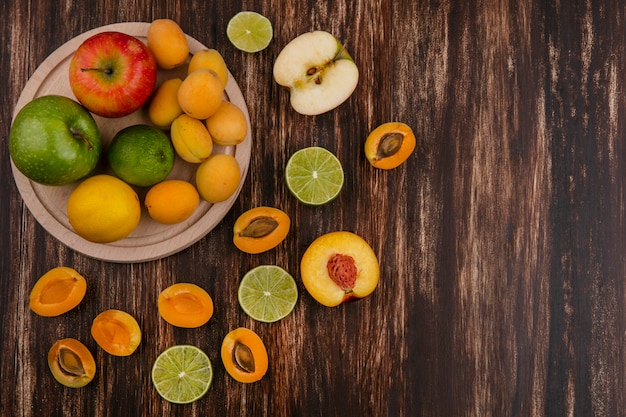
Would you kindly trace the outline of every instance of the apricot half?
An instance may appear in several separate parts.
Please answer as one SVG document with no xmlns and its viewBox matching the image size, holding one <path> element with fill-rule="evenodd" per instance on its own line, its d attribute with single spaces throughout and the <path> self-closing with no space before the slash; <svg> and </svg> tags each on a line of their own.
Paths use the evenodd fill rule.
<svg viewBox="0 0 626 417">
<path fill-rule="evenodd" d="M 290 228 L 290 219 L 288 215 L 280 209 L 265 206 L 261 206 L 249 210 L 241 214 L 235 222 L 233 229 L 233 241 L 236 247 L 245 253 L 256 254 L 266 251 L 275 247 L 284 240 L 288 233 Z"/>
<path fill-rule="evenodd" d="M 50 270 L 42 276 L 39 279 L 32 288 L 29 299 L 29 306 L 32 311 L 41 316 L 50 317 L 57 316 L 65 313 L 76 307 L 82 300 L 86 293 L 86 282 L 85 278 L 72 268 L 66 267 L 57 267 Z"/>
<path fill-rule="evenodd" d="M 99 346 L 109 354 L 117 356 L 129 356 L 136 350 L 141 341 L 141 331 L 137 322 L 133 316 L 126 312 L 119 310 L 111 309 L 102 312 L 93 320 L 91 330 L 92 336 Z"/>
<path fill-rule="evenodd" d="M 89 350 L 84 344 L 77 340 L 72 338 L 67 338 L 55 342 L 49 351 L 47 359 L 49 367 L 55 379 L 63 385 L 74 388 L 79 388 L 84 386 L 93 380 L 96 370 L 96 364 L 93 356 Z"/>
<path fill-rule="evenodd" d="M 365 144 L 365 153 L 366 157 L 372 166 L 383 169 L 392 169 L 402 164 L 410 155 L 413 151 L 416 145 L 415 135 L 409 126 L 400 122 L 388 122 L 379 126 L 370 133 L 367 138 Z"/>
<path fill-rule="evenodd" d="M 221 348 L 221 357 L 226 370 L 237 382 L 250 383 L 260 380 L 265 374 L 268 368 L 268 355 L 264 344 L 260 337 L 254 332 L 246 328 L 240 327 L 229 332 L 224 339 Z"/>
<path fill-rule="evenodd" d="M 303 255 L 300 270 L 303 283 L 310 295 L 321 304 L 329 307 L 333 307 L 345 302 L 362 298 L 371 294 L 377 286 L 379 280 L 380 270 L 377 258 L 373 250 L 365 240 L 352 232 L 342 231 L 337 231 L 322 235 L 312 242 Z"/>
<path fill-rule="evenodd" d="M 212 299 L 208 293 L 202 288 L 192 283 L 178 283 L 170 286 L 161 292 L 158 298 L 158 309 L 160 314 L 163 319 L 174 326 L 186 328 L 195 328 L 204 325 L 213 316 L 214 307 Z"/>
</svg>

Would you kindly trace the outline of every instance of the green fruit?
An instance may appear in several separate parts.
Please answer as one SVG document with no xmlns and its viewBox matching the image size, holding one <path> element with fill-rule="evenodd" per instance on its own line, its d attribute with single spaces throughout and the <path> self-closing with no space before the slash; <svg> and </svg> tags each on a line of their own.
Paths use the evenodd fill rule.
<svg viewBox="0 0 626 417">
<path fill-rule="evenodd" d="M 16 167 L 21 173 L 32 181 L 46 185 L 64 185 L 72 183 L 90 174 L 94 169 L 99 161 L 102 145 L 98 127 L 92 115 L 77 102 L 67 97 L 55 95 L 46 95 L 32 100 L 19 111 L 14 120 L 10 131 L 9 146 L 10 155 Z"/>
<path fill-rule="evenodd" d="M 173 168 L 175 157 L 175 152 L 169 137 L 161 130 L 152 126 L 140 124 L 124 128 L 116 134 L 108 149 L 108 158 L 111 169 L 120 178 L 129 184 L 142 187 L 151 186 L 165 179 Z"/>
</svg>

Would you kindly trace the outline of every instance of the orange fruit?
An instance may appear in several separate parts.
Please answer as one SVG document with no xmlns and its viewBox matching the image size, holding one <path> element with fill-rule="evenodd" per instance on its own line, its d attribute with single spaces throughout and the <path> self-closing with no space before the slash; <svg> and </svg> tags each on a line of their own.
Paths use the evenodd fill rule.
<svg viewBox="0 0 626 417">
<path fill-rule="evenodd" d="M 189 218 L 194 212 L 198 206 L 200 199 L 199 194 L 194 185 L 184 180 L 176 180 L 172 179 L 163 181 L 150 188 L 146 195 L 144 203 L 151 218 L 159 223 L 168 224 L 174 224 L 179 223 Z"/>
</svg>

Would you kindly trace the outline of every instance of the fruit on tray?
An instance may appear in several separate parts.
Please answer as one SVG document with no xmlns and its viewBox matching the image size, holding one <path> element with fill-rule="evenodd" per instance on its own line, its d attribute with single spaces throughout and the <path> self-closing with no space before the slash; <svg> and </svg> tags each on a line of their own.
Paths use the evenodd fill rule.
<svg viewBox="0 0 626 417">
<path fill-rule="evenodd" d="M 208 322 L 213 315 L 214 307 L 212 299 L 208 293 L 202 288 L 192 283 L 177 283 L 168 287 L 161 292 L 158 298 L 158 309 L 161 316 L 165 321 L 175 326 L 185 328 L 196 328 L 201 326 Z"/>
<path fill-rule="evenodd" d="M 68 387 L 75 388 L 83 387 L 93 380 L 96 372 L 96 364 L 93 356 L 89 350 L 83 343 L 76 339 L 72 338 L 65 338 L 54 343 L 48 352 L 47 361 L 52 374 L 58 382 Z"/>
<path fill-rule="evenodd" d="M 245 139 L 247 132 L 247 120 L 242 110 L 236 105 L 224 99 L 221 104 L 214 114 L 207 119 L 205 123 L 214 143 L 223 146 L 235 146 L 240 143 Z"/>
<path fill-rule="evenodd" d="M 195 211 L 199 204 L 200 198 L 197 190 L 194 185 L 187 181 L 175 179 L 169 179 L 158 183 L 149 189 L 145 197 L 144 204 L 150 217 L 154 220 L 162 224 L 176 224 L 187 220 Z"/>
<path fill-rule="evenodd" d="M 71 89 L 76 98 L 90 111 L 97 115 L 111 118 L 124 116 L 134 112 L 144 105 L 151 95 L 155 86 L 157 77 L 157 66 L 153 55 L 144 43 L 135 37 L 124 33 L 113 31 L 97 33 L 85 40 L 77 49 L 70 62 L 69 71 L 69 81 Z"/>
<path fill-rule="evenodd" d="M 364 149 L 366 157 L 372 166 L 383 169 L 393 169 L 400 165 L 407 160 L 413 151 L 416 145 L 415 135 L 409 126 L 400 122 L 387 122 L 374 129 L 368 136 L 365 142 Z"/>
<path fill-rule="evenodd" d="M 171 403 L 180 404 L 187 404 L 198 400 L 206 394 L 211 385 L 213 377 L 213 368 L 210 360 L 204 351 L 194 345 L 175 345 L 168 348 L 159 355 L 153 365 L 151 373 L 152 382 L 160 396 Z"/>
<path fill-rule="evenodd" d="M 172 69 L 182 65 L 186 62 L 189 54 L 189 45 L 185 34 L 178 24 L 174 21 L 170 19 L 156 19 L 151 22 L 148 28 L 147 37 L 147 46 L 153 54 L 159 68 L 167 70 Z"/>
<path fill-rule="evenodd" d="M 219 77 L 224 87 L 227 85 L 229 74 L 227 66 L 220 52 L 214 49 L 203 49 L 194 53 L 190 59 L 188 66 L 188 73 L 192 73 L 196 70 L 201 68 L 213 70 Z"/>
<path fill-rule="evenodd" d="M 151 122 L 157 127 L 164 130 L 169 130 L 173 121 L 184 112 L 178 102 L 177 96 L 179 87 L 182 83 L 182 79 L 178 78 L 172 78 L 165 81 L 158 86 L 151 99 L 148 108 L 148 116 Z"/>
<path fill-rule="evenodd" d="M 106 174 L 98 174 L 83 180 L 69 195 L 66 208 L 69 223 L 77 234 L 87 240 L 98 243 L 109 243 L 125 238 L 135 229 L 139 222 L 141 213 L 141 208 L 139 199 L 132 187 L 117 177 Z"/>
<path fill-rule="evenodd" d="M 243 327 L 239 327 L 229 332 L 224 339 L 221 348 L 221 357 L 225 368 L 229 375 L 239 382 L 246 383 L 250 383 L 258 381 L 266 374 L 268 367 L 268 356 L 267 351 L 263 342 L 257 334 L 251 330 Z"/>
<path fill-rule="evenodd" d="M 186 114 L 182 114 L 174 120 L 171 126 L 170 135 L 171 141 L 176 152 L 180 158 L 190 163 L 199 163 L 205 160 L 212 154 L 213 148 L 213 140 L 204 122 Z"/>
<path fill-rule="evenodd" d="M 180 86 L 177 95 L 179 104 L 185 113 L 192 117 L 202 120 L 206 119 L 212 115 L 218 109 L 222 102 L 224 89 L 222 82 L 216 73 L 212 70 L 201 68 L 187 75 Z"/>
<path fill-rule="evenodd" d="M 117 176 L 129 184 L 141 187 L 151 186 L 163 180 L 169 175 L 173 168 L 175 160 L 175 152 L 171 141 L 165 132 L 153 126 L 144 124 L 136 124 L 124 128 L 116 133 L 108 147 L 108 159 L 110 167 Z"/>
<path fill-rule="evenodd" d="M 32 311 L 41 316 L 48 317 L 58 316 L 67 312 L 78 306 L 85 296 L 87 286 L 85 278 L 75 270 L 69 267 L 56 267 L 51 269 L 39 278 L 31 290 L 29 300 L 29 306 Z"/>
<path fill-rule="evenodd" d="M 224 201 L 233 195 L 239 185 L 241 177 L 241 173 L 239 165 L 235 157 L 228 154 L 213 154 L 199 165 L 196 172 L 196 186 L 201 197 L 209 203 L 216 203 Z"/>
<path fill-rule="evenodd" d="M 67 97 L 55 95 L 46 95 L 34 99 L 26 104 L 17 114 L 10 129 L 9 144 L 10 155 L 17 169 L 25 176 L 35 182 L 46 185 L 66 185 L 79 180 L 91 173 L 99 162 L 102 146 L 100 132 L 92 115 L 76 101 Z"/>
<path fill-rule="evenodd" d="M 338 231 L 325 234 L 314 240 L 306 250 L 302 257 L 300 271 L 303 284 L 311 296 L 320 303 L 329 307 L 333 307 L 345 302 L 362 298 L 371 294 L 377 286 L 380 272 L 377 258 L 373 250 L 365 240 L 356 234 L 345 231 Z"/>
<path fill-rule="evenodd" d="M 281 51 L 274 62 L 273 71 L 274 78 L 277 83 L 289 89 L 291 105 L 296 112 L 306 115 L 319 115 L 337 107 L 350 97 L 358 84 L 359 76 L 359 70 L 344 46 L 330 33 L 323 31 L 312 31 L 300 35 L 287 44 Z"/>
<path fill-rule="evenodd" d="M 95 317 L 92 323 L 91 330 L 91 335 L 99 346 L 108 353 L 115 356 L 129 356 L 136 350 L 141 341 L 141 330 L 137 322 L 133 316 L 124 311 L 114 309 L 110 309 L 102 312 Z"/>
<path fill-rule="evenodd" d="M 241 251 L 252 254 L 258 254 L 269 250 L 275 247 L 285 239 L 290 229 L 290 217 L 283 211 L 274 207 L 260 206 L 251 209 L 241 214 L 234 223 L 233 230 L 233 243 Z"/>
</svg>

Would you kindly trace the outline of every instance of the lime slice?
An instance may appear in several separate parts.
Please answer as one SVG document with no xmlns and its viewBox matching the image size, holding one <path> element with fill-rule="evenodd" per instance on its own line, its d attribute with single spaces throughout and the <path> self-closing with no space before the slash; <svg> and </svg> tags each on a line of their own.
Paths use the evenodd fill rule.
<svg viewBox="0 0 626 417">
<path fill-rule="evenodd" d="M 335 155 L 326 149 L 319 147 L 308 147 L 295 152 L 290 158 L 287 163 L 285 171 L 285 177 L 287 185 L 292 194 L 301 202 L 306 204 L 318 206 L 329 202 L 335 198 L 341 190 L 344 182 L 344 173 L 340 162 Z"/>
<path fill-rule="evenodd" d="M 213 372 L 211 363 L 207 355 L 198 347 L 190 345 L 176 345 L 168 348 L 159 355 L 154 363 L 151 374 L 153 383 L 159 394 L 166 400 L 173 403 L 182 404 L 190 403 L 199 399 L 206 394 L 212 382 Z"/>
<path fill-rule="evenodd" d="M 227 26 L 227 37 L 235 47 L 243 51 L 252 53 L 260 51 L 266 48 L 269 44 L 273 37 L 273 31 L 271 22 L 265 17 L 259 13 L 248 11 L 242 11 L 232 17 Z"/>
<path fill-rule="evenodd" d="M 298 296 L 298 291 L 295 281 L 291 275 L 283 269 L 274 265 L 262 265 L 254 268 L 246 273 L 241 280 L 238 292 L 238 297 L 239 303 L 244 312 L 257 321 L 269 323 L 277 321 L 287 316 L 293 309 L 296 303 Z"/>
</svg>

